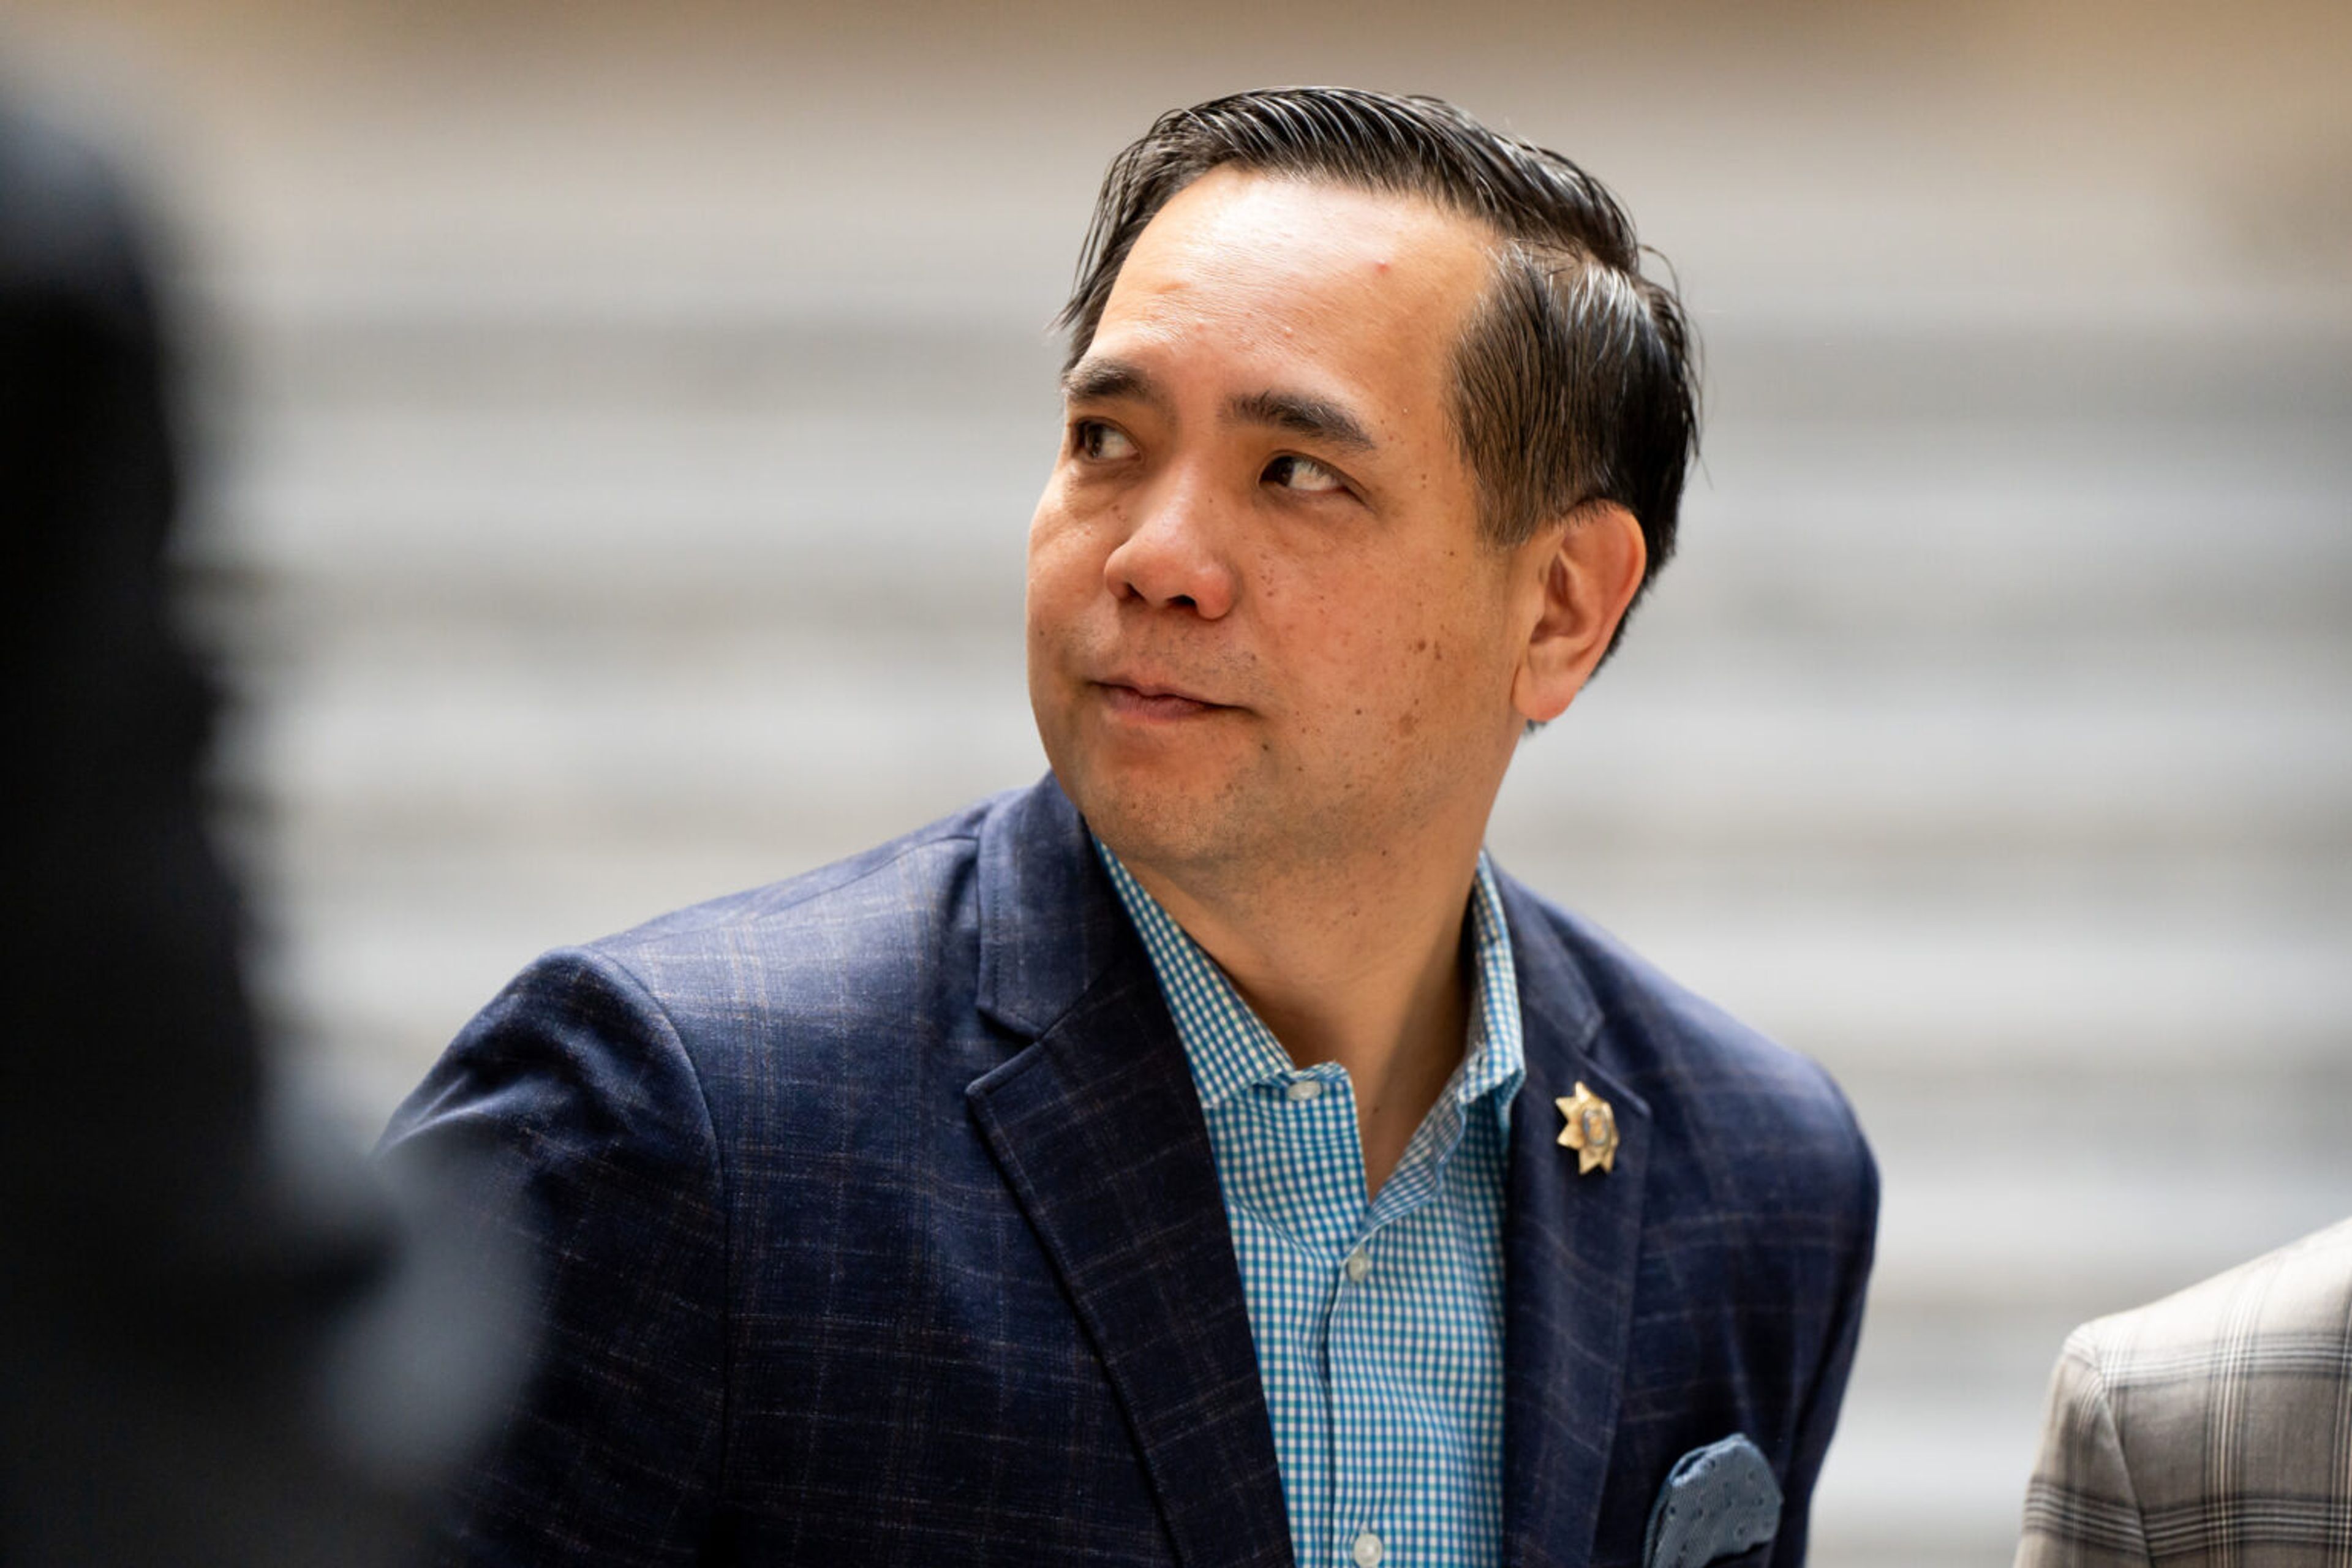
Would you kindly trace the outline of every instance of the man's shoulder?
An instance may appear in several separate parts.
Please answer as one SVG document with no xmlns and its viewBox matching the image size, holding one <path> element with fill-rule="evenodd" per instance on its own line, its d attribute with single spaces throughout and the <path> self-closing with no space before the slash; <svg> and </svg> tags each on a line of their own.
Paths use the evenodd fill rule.
<svg viewBox="0 0 2352 1568">
<path fill-rule="evenodd" d="M 2093 1320 L 2077 1328 L 2067 1342 L 2066 1355 L 2091 1364 L 2107 1386 L 2197 1381 L 2197 1373 L 2221 1373 L 2226 1361 L 2239 1373 L 2263 1361 L 2328 1363 L 2341 1378 L 2352 1348 L 2352 1219 L 2347 1219 L 2142 1306 Z"/>
<path fill-rule="evenodd" d="M 989 796 L 880 845 L 796 875 L 665 912 L 623 931 L 581 944 L 581 950 L 625 963 L 670 963 L 691 955 L 740 951 L 744 942 L 793 947 L 893 928 L 944 919 L 971 876 L 982 824 L 1021 792 Z"/>
<path fill-rule="evenodd" d="M 1596 1060 L 1622 1076 L 1636 1091 L 1674 1101 L 1726 1097 L 1816 1107 L 1843 1132 L 1853 1125 L 1843 1095 L 1824 1068 L 1685 985 L 1592 921 L 1507 878 L 1506 905 L 1515 912 L 1514 942 L 1522 953 L 1521 976 L 1541 983 L 1542 967 L 1532 951 L 1551 943 L 1567 961 L 1571 984 L 1585 988 L 1587 1047 Z"/>
<path fill-rule="evenodd" d="M 1528 1016 L 1546 1011 L 1572 1047 L 1642 1101 L 1656 1142 L 1652 1162 L 1665 1176 L 1660 1215 L 1716 1214 L 1726 1206 L 1834 1219 L 1840 1232 L 1865 1239 L 1874 1229 L 1879 1184 L 1874 1161 L 1851 1104 L 1825 1069 L 1682 984 L 1593 921 L 1507 879 L 1504 888 Z"/>
<path fill-rule="evenodd" d="M 2019 1566 L 2091 1561 L 2147 1562 L 2170 1542 L 2182 1561 L 2297 1561 L 2312 1541 L 2340 1540 L 2352 1521 L 2352 1482 L 2343 1471 L 2340 1447 L 2310 1436 L 2338 1429 L 2347 1384 L 2352 1384 L 2352 1221 L 2345 1221 L 2141 1307 L 2090 1321 L 2070 1334 L 2052 1375 L 2040 1458 L 2028 1493 Z"/>
<path fill-rule="evenodd" d="M 945 1020 L 935 1003 L 945 994 L 969 995 L 977 967 L 980 841 L 987 821 L 1020 792 L 984 799 L 882 845 L 787 879 L 677 909 L 613 934 L 543 953 L 510 984 L 482 1018 L 599 995 L 605 1011 L 640 1017 L 658 1034 L 674 1035 L 701 1072 L 724 1071 L 747 1050 L 784 1051 L 819 1037 L 887 1032 L 905 1039 Z"/>
</svg>

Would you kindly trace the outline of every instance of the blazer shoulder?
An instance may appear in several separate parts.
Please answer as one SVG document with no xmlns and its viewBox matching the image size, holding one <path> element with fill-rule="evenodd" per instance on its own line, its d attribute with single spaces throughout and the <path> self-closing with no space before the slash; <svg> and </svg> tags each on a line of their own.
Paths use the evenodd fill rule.
<svg viewBox="0 0 2352 1568">
<path fill-rule="evenodd" d="M 1507 879 L 1507 902 L 1515 913 L 1513 939 L 1522 948 L 1552 946 L 1574 984 L 1590 990 L 1590 1051 L 1595 1059 L 1619 1074 L 1657 1109 L 1683 1108 L 1686 1113 L 1768 1122 L 1782 1132 L 1868 1161 L 1867 1147 L 1847 1098 L 1819 1063 L 1780 1043 L 1682 984 L 1590 920 Z M 1538 953 L 1522 959 L 1522 974 L 1541 978 L 1552 966 Z"/>
<path fill-rule="evenodd" d="M 677 1039 L 724 1132 L 739 1133 L 737 1116 L 815 1115 L 825 1107 L 911 1094 L 953 1093 L 996 1065 L 1007 1050 L 984 1005 L 982 839 L 992 820 L 1021 797 L 1014 792 L 989 798 L 881 846 L 807 873 L 665 914 L 632 929 L 547 956 L 537 965 L 591 966 L 622 982 Z M 841 1085 L 837 1091 L 778 1096 L 782 1084 Z"/>
<path fill-rule="evenodd" d="M 2197 1366 L 2219 1372 L 2221 1357 L 2232 1358 L 2241 1373 L 2267 1360 L 2305 1359 L 2332 1343 L 2338 1365 L 2352 1353 L 2352 1219 L 2323 1229 L 2142 1306 L 2093 1320 L 2078 1327 L 2067 1341 L 2065 1353 L 2095 1365 L 2107 1384 L 2179 1383 Z"/>
<path fill-rule="evenodd" d="M 668 911 L 624 931 L 582 944 L 583 949 L 622 962 L 724 945 L 749 933 L 791 938 L 908 909 L 909 905 L 935 909 L 950 896 L 959 879 L 969 873 L 982 822 L 1009 797 L 992 796 L 883 844 L 799 875 Z"/>
<path fill-rule="evenodd" d="M 1675 1166 L 1720 1204 L 1836 1215 L 1839 1228 L 1865 1257 L 1877 1226 L 1880 1174 L 1853 1106 L 1826 1070 L 1696 994 L 1592 922 L 1517 884 L 1505 883 L 1523 986 L 1551 993 L 1542 1003 L 1578 1022 L 1568 1031 L 1583 1037 L 1584 1055 L 1643 1099 Z"/>
<path fill-rule="evenodd" d="M 2344 1222 L 2139 1308 L 2087 1321 L 2069 1335 L 2052 1374 L 2041 1453 L 2028 1494 L 2018 1567 L 2150 1560 L 2149 1542 L 2222 1542 L 2250 1561 L 2352 1531 L 2352 1483 L 2341 1468 L 2352 1367 L 2352 1221 Z"/>
</svg>

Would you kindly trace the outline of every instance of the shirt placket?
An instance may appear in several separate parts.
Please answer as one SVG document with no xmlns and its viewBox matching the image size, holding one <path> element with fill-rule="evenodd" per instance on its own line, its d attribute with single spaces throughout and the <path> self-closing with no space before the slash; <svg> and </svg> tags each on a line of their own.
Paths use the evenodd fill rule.
<svg viewBox="0 0 2352 1568">
<path fill-rule="evenodd" d="M 1297 1248 L 1282 1271 L 1288 1282 L 1279 1288 L 1296 1348 L 1288 1373 L 1311 1385 L 1313 1410 L 1309 1419 L 1319 1453 L 1311 1459 L 1294 1449 L 1285 1481 L 1298 1533 L 1293 1542 L 1304 1565 L 1328 1561 L 1314 1523 L 1338 1518 L 1354 1461 L 1342 1461 L 1335 1447 L 1346 1434 L 1334 1392 L 1349 1370 L 1336 1359 L 1331 1330 L 1346 1260 L 1364 1231 L 1363 1176 L 1352 1087 L 1343 1069 L 1328 1065 L 1270 1074 L 1252 1087 L 1278 1157 L 1256 1167 L 1240 1197 L 1259 1220 L 1288 1237 Z"/>
<path fill-rule="evenodd" d="M 1361 1156 L 1350 1094 L 1345 1142 L 1350 1155 L 1354 1215 L 1347 1243 L 1337 1254 L 1325 1339 L 1331 1476 L 1328 1549 L 1334 1568 L 1370 1568 L 1414 1561 L 1415 1483 L 1420 1468 L 1412 1450 L 1410 1415 L 1390 1378 L 1412 1288 L 1405 1257 L 1444 1181 L 1446 1165 L 1459 1143 L 1463 1123 L 1456 1074 L 1374 1201 L 1364 1205 Z"/>
</svg>

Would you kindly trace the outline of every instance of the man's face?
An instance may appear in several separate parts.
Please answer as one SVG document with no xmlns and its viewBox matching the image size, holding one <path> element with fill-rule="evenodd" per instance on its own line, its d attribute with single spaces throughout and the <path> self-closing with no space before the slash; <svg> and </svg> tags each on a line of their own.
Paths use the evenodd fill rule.
<svg viewBox="0 0 2352 1568">
<path fill-rule="evenodd" d="M 1120 272 L 1087 353 L 1066 379 L 1065 439 L 1030 531 L 1027 620 L 1032 704 L 1055 774 L 1097 833 L 1139 868 L 1262 868 L 1410 849 L 1431 832 L 1475 846 L 1519 730 L 1511 683 L 1533 615 L 1521 552 L 1496 551 L 1479 538 L 1475 483 L 1458 450 L 1449 416 L 1454 344 L 1490 274 L 1484 236 L 1468 223 L 1417 200 L 1217 169 L 1181 191 L 1146 228 Z"/>
</svg>

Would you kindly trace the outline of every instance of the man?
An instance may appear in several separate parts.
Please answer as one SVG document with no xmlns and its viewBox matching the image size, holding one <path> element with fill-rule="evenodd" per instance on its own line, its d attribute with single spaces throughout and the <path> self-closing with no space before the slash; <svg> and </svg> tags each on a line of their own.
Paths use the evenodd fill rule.
<svg viewBox="0 0 2352 1568">
<path fill-rule="evenodd" d="M 2069 1337 L 2053 1376 L 2041 1456 L 2028 1492 L 2018 1568 L 2147 1568 L 2153 1563 L 2278 1568 L 2341 1564 L 2352 1556 L 2352 1219 L 2148 1305 L 2084 1324 Z"/>
<path fill-rule="evenodd" d="M 1806 1506 L 1847 1375 L 1872 1249 L 1876 1176 L 1847 1108 L 1819 1069 L 1762 1041 L 1488 867 L 1479 843 L 1521 735 L 1567 709 L 1669 547 L 1695 426 L 1689 355 L 1676 302 L 1640 275 L 1633 229 L 1608 193 L 1564 159 L 1497 136 L 1447 105 L 1338 89 L 1244 94 L 1164 117 L 1112 166 L 1070 307 L 1064 443 L 1030 534 L 1031 695 L 1053 776 L 845 863 L 541 961 L 489 1006 L 394 1121 L 391 1149 L 482 1144 L 545 1261 L 549 1356 L 458 1517 L 459 1556 L 484 1562 L 1565 1564 L 1802 1559 Z"/>
</svg>

